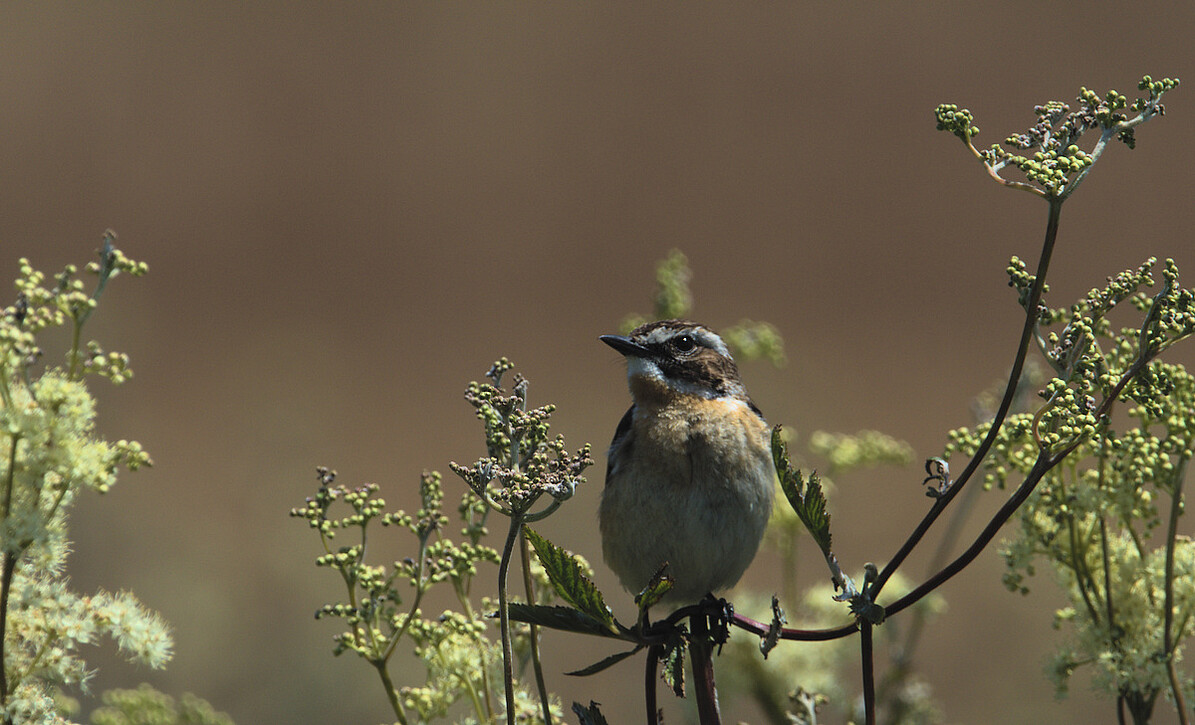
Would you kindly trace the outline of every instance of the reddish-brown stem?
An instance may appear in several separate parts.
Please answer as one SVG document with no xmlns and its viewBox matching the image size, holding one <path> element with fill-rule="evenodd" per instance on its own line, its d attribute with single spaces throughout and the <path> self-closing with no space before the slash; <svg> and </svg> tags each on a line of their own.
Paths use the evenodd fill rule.
<svg viewBox="0 0 1195 725">
<path fill-rule="evenodd" d="M 712 644 L 709 634 L 707 618 L 703 615 L 690 618 L 692 632 L 689 646 L 694 682 L 694 695 L 697 705 L 700 725 L 720 725 L 721 721 L 717 698 L 712 657 Z"/>
<path fill-rule="evenodd" d="M 860 625 L 861 636 L 860 641 L 862 665 L 863 695 L 865 714 L 865 721 L 867 725 L 876 725 L 876 715 L 872 629 L 872 623 L 863 620 Z"/>
<path fill-rule="evenodd" d="M 659 658 L 663 651 L 662 645 L 655 644 L 649 647 L 646 665 L 645 676 L 645 700 L 647 712 L 647 725 L 659 725 L 659 713 L 657 701 L 657 673 Z"/>
</svg>

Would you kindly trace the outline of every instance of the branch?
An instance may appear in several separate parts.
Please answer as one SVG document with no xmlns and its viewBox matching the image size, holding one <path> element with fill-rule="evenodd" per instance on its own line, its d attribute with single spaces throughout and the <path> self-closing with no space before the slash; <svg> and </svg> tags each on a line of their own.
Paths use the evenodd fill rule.
<svg viewBox="0 0 1195 725">
<path fill-rule="evenodd" d="M 721 725 L 721 720 L 717 697 L 712 656 L 712 646 L 707 619 L 704 614 L 690 618 L 692 633 L 690 639 L 690 652 L 694 683 L 694 696 L 697 705 L 700 725 Z"/>
<path fill-rule="evenodd" d="M 920 541 L 946 507 L 961 490 L 983 461 L 994 442 L 1012 405 L 1023 369 L 1028 349 L 1034 337 L 1039 315 L 1038 309 L 1044 289 L 1046 277 L 1057 237 L 1062 199 L 1050 198 L 1049 203 L 1049 214 L 1045 237 L 1033 285 L 1025 306 L 1026 314 L 1021 337 L 1001 403 L 991 423 L 988 433 L 957 480 L 939 497 L 916 528 L 880 573 L 871 590 L 873 598 L 877 596 L 885 584 Z"/>
<path fill-rule="evenodd" d="M 876 713 L 872 632 L 873 626 L 869 621 L 861 621 L 861 650 L 864 706 L 865 712 L 865 721 L 867 725 L 876 725 Z"/>
<path fill-rule="evenodd" d="M 513 725 L 515 716 L 515 703 L 513 677 L 513 657 L 510 632 L 510 621 L 507 588 L 507 577 L 514 544 L 522 527 L 519 515 L 513 515 L 510 520 L 510 526 L 500 562 L 498 588 L 500 625 L 503 655 L 503 667 L 507 723 Z"/>
<path fill-rule="evenodd" d="M 542 709 L 545 725 L 552 725 L 552 721 L 549 697 L 543 673 L 539 650 L 539 633 L 538 626 L 534 624 L 529 624 L 529 633 L 531 657 Z M 521 533 L 519 538 L 521 561 L 526 595 L 528 603 L 536 603 L 535 590 L 531 572 L 529 546 L 525 537 Z"/>
<path fill-rule="evenodd" d="M 660 717 L 657 702 L 657 690 L 656 686 L 658 663 L 663 650 L 663 645 L 655 644 L 650 647 L 646 660 L 645 679 L 645 700 L 647 712 L 647 725 L 659 725 Z"/>
<path fill-rule="evenodd" d="M 1187 709 L 1181 686 L 1174 663 L 1173 615 L 1174 603 L 1174 560 L 1177 537 L 1177 523 L 1183 507 L 1183 488 L 1186 469 L 1190 458 L 1184 457 L 1176 468 L 1166 542 L 1164 583 L 1165 587 L 1164 600 L 1164 619 L 1162 652 L 1166 659 L 1168 677 L 1181 725 L 1188 725 Z"/>
</svg>

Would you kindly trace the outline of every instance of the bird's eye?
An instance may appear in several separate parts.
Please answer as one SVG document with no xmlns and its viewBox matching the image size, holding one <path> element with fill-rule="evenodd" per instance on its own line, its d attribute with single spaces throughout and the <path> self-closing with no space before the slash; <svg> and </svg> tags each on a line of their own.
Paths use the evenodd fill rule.
<svg viewBox="0 0 1195 725">
<path fill-rule="evenodd" d="M 696 340 L 690 335 L 681 335 L 674 339 L 673 343 L 676 349 L 680 352 L 685 353 L 693 351 L 697 346 Z"/>
</svg>

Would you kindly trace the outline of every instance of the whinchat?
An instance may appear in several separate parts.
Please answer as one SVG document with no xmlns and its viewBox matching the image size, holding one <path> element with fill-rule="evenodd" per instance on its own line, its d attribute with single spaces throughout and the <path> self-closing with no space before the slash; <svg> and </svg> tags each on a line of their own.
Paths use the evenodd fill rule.
<svg viewBox="0 0 1195 725">
<path fill-rule="evenodd" d="M 736 365 L 724 341 L 709 328 L 688 321 L 666 320 L 643 325 L 626 336 L 606 335 L 599 338 L 626 357 L 632 404 L 618 426 L 609 450 L 607 475 L 599 513 L 604 559 L 631 593 L 639 593 L 665 562 L 675 584 L 665 600 L 671 604 L 691 604 L 711 593 L 734 586 L 754 558 L 772 509 L 774 474 L 767 424 L 741 381 Z"/>
</svg>

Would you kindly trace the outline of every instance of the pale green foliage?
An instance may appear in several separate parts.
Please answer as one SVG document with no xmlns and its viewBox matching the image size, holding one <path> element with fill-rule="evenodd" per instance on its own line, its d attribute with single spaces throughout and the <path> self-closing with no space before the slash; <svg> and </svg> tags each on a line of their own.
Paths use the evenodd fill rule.
<svg viewBox="0 0 1195 725">
<path fill-rule="evenodd" d="M 739 360 L 752 360 L 763 359 L 780 368 L 786 361 L 783 339 L 778 330 L 771 323 L 742 320 L 737 324 L 723 330 L 721 336 Z"/>
<path fill-rule="evenodd" d="M 351 489 L 334 484 L 335 472 L 319 468 L 321 486 L 316 494 L 290 513 L 318 531 L 324 550 L 315 563 L 338 572 L 345 586 L 345 600 L 321 606 L 316 617 L 339 617 L 347 628 L 336 637 L 335 655 L 351 650 L 377 669 L 399 723 L 421 723 L 456 716 L 464 722 L 490 723 L 504 718 L 502 647 L 494 638 L 494 620 L 485 617 L 499 607 L 485 596 L 478 605 L 469 597 L 476 576 L 494 573 L 488 566 L 499 562 L 499 552 L 484 543 L 490 511 L 522 516 L 545 494 L 550 501 L 540 516 L 569 499 L 591 462 L 588 444 L 574 454 L 566 452 L 562 437 L 549 435 L 550 405 L 529 409 L 526 404 L 527 380 L 516 375 L 510 392 L 501 387 L 502 376 L 513 367 L 503 358 L 490 367 L 487 383 L 470 382 L 465 395 L 484 427 L 487 455 L 470 466 L 451 465 L 469 486 L 457 510 L 466 542 L 456 542 L 446 534 L 450 518 L 443 511 L 444 495 L 440 473 L 424 473 L 419 482 L 420 508 L 414 515 L 401 510 L 389 512 L 374 483 Z M 406 530 L 415 540 L 414 555 L 388 565 L 370 563 L 367 544 L 378 536 L 368 528 L 373 521 Z M 421 685 L 398 686 L 389 679 L 389 659 L 401 645 L 410 645 L 427 670 Z M 450 585 L 459 607 L 429 618 L 420 607 L 426 593 L 440 583 Z M 514 700 L 518 722 L 543 722 L 542 707 L 524 686 L 516 686 Z M 530 573 L 534 603 L 547 604 L 555 600 L 542 566 L 532 557 Z M 531 659 L 532 639 L 529 628 L 520 626 L 513 633 L 514 654 L 524 667 Z M 559 700 L 551 696 L 548 703 L 554 718 L 562 717 Z M 338 533 L 354 534 L 354 542 L 334 546 Z"/>
<path fill-rule="evenodd" d="M 1070 308 L 1042 311 L 1039 341 L 1044 358 L 1056 375 L 1039 394 L 1045 401 L 1037 411 L 1008 417 L 983 468 L 986 485 L 1003 487 L 1010 477 L 1029 475 L 1042 457 L 1073 447 L 1068 457 L 1046 475 L 1020 511 L 1020 533 L 1004 545 L 1007 588 L 1024 593 L 1039 561 L 1047 562 L 1072 604 L 1058 613 L 1054 626 L 1070 634 L 1049 668 L 1059 694 L 1065 693 L 1071 672 L 1083 665 L 1092 665 L 1095 685 L 1146 713 L 1159 692 L 1171 690 L 1169 667 L 1181 660 L 1183 640 L 1195 631 L 1195 545 L 1174 530 L 1182 505 L 1184 475 L 1195 445 L 1195 378 L 1181 366 L 1154 359 L 1158 353 L 1195 331 L 1195 294 L 1179 287 L 1177 267 L 1169 259 L 1164 266 L 1162 290 L 1150 298 L 1139 290 L 1154 284 L 1151 261 L 1115 276 Z M 987 430 L 987 426 L 953 431 L 946 453 L 971 453 Z M 1138 326 L 1118 329 L 1107 317 L 1118 303 L 1128 300 L 1145 318 Z M 1114 425 L 1107 411 L 1113 398 L 1127 406 L 1126 423 Z M 1015 288 L 1022 289 L 1030 280 L 1015 259 L 1009 273 Z M 1180 675 L 1178 685 L 1189 692 L 1190 681 Z M 1166 619 L 1166 601 L 1172 601 L 1172 618 Z"/>
<path fill-rule="evenodd" d="M 94 372 L 119 383 L 131 376 L 126 355 L 106 352 L 94 341 L 85 355 L 79 349 L 80 332 L 106 282 L 120 271 L 141 275 L 146 268 L 112 248 L 110 235 L 100 253 L 101 262 L 88 267 L 99 279 L 90 295 L 71 267 L 55 277 L 55 286 L 43 287 L 46 276 L 21 259 L 16 302 L 3 310 L 0 322 L 0 546 L 5 564 L 0 582 L 0 607 L 8 614 L 3 639 L 4 685 L 2 711 L 16 722 L 60 722 L 60 714 L 52 695 L 55 686 L 85 686 L 90 673 L 79 654 L 79 646 L 96 643 L 101 636 L 110 636 L 130 659 L 159 668 L 170 659 L 172 645 L 168 627 L 127 593 L 81 596 L 69 590 L 63 573 L 68 547 L 66 526 L 68 509 L 83 488 L 105 493 L 115 482 L 119 468 L 135 470 L 151 461 L 136 441 L 104 441 L 95 432 L 96 405 L 81 376 Z M 40 355 L 37 336 L 50 328 L 70 324 L 72 338 L 67 370 L 54 368 L 35 375 L 34 366 Z"/>
<path fill-rule="evenodd" d="M 692 295 L 689 286 L 692 275 L 687 258 L 680 250 L 673 249 L 664 260 L 658 264 L 656 273 L 657 289 L 654 300 L 654 306 L 658 318 L 663 319 L 682 318 L 688 315 L 693 303 Z"/>
<path fill-rule="evenodd" d="M 416 722 L 427 722 L 448 716 L 450 707 L 463 697 L 467 697 L 478 705 L 483 696 L 486 681 L 500 674 L 501 648 L 485 636 L 486 623 L 479 619 L 471 619 L 458 612 L 446 611 L 435 620 L 421 619 L 418 612 L 411 628 L 411 637 L 416 642 L 415 655 L 424 661 L 427 671 L 426 685 L 413 687 L 402 687 L 399 692 L 405 707 L 414 714 Z"/>
<path fill-rule="evenodd" d="M 724 649 L 719 668 L 719 691 L 729 698 L 749 696 L 757 702 L 773 722 L 779 721 L 783 712 L 800 717 L 800 695 L 813 698 L 839 715 L 828 720 L 835 723 L 843 715 L 853 715 L 861 720 L 861 714 L 853 712 L 856 697 L 858 644 L 852 637 L 813 643 L 784 643 L 770 651 L 766 659 L 760 653 L 758 639 L 733 635 Z M 940 721 L 940 716 L 933 705 L 928 685 L 919 678 L 900 671 L 901 679 L 889 682 L 889 691 L 883 691 L 886 716 L 880 721 L 896 725 L 918 725 Z M 790 625 L 804 630 L 839 626 L 851 620 L 842 603 L 834 600 L 835 590 L 828 581 L 806 589 L 797 605 L 787 612 Z M 900 670 L 904 631 L 896 619 L 876 629 L 877 644 L 887 646 L 893 660 L 893 672 Z M 770 609 L 766 597 L 741 589 L 734 592 L 735 610 L 750 615 Z M 944 598 L 935 594 L 921 600 L 910 614 L 931 618 L 945 609 Z M 912 585 L 898 573 L 884 592 L 895 599 L 907 592 Z"/>
<path fill-rule="evenodd" d="M 191 694 L 185 694 L 179 701 L 146 685 L 130 690 L 111 690 L 104 693 L 102 699 L 104 706 L 94 711 L 90 718 L 93 725 L 233 725 L 233 721 L 226 715 L 215 711 L 209 703 Z"/>
<path fill-rule="evenodd" d="M 1066 566 L 1056 566 L 1056 575 L 1071 601 L 1070 605 L 1055 613 L 1054 628 L 1069 634 L 1052 659 L 1048 672 L 1060 696 L 1068 691 L 1070 674 L 1085 664 L 1093 664 L 1092 681 L 1098 689 L 1110 693 L 1128 691 L 1153 694 L 1168 689 L 1167 657 L 1163 656 L 1163 609 L 1165 578 L 1165 550 L 1161 547 L 1146 550 L 1146 559 L 1141 558 L 1142 550 L 1126 530 L 1108 534 L 1106 558 L 1097 545 L 1075 553 L 1086 558 L 1079 566 L 1099 572 L 1096 577 L 1101 592 L 1097 598 L 1092 596 L 1091 582 L 1081 582 L 1075 571 Z M 1195 544 L 1180 538 L 1175 549 L 1174 578 L 1174 598 L 1180 639 L 1189 634 L 1195 598 Z M 1107 626 L 1107 611 L 1091 610 L 1092 606 L 1105 606 L 1109 595 L 1112 602 L 1112 629 Z M 1182 646 L 1170 649 L 1177 663 L 1182 663 Z M 1191 681 L 1184 678 L 1184 693 L 1190 698 Z M 1104 586 L 1102 571 L 1106 560 L 1109 585 Z"/>
<path fill-rule="evenodd" d="M 487 637 L 487 623 L 481 619 L 470 620 L 460 613 L 448 610 L 435 620 L 417 620 L 412 637 L 420 643 L 414 652 L 427 666 L 427 678 L 425 686 L 400 688 L 400 696 L 405 707 L 415 715 L 413 722 L 428 722 L 449 717 L 451 707 L 458 701 L 464 699 L 476 706 L 461 722 L 489 722 L 478 717 L 478 706 L 486 695 L 486 685 L 501 683 L 502 663 L 501 645 Z M 522 722 L 542 722 L 540 707 L 534 696 L 523 688 L 516 688 L 517 721 Z M 524 654 L 529 646 L 526 628 L 521 628 L 521 638 L 516 639 L 517 649 Z M 562 714 L 559 701 L 552 697 L 553 718 L 560 718 Z M 483 600 L 483 610 L 492 611 L 493 603 Z M 492 717 L 505 718 L 500 714 Z"/>
<path fill-rule="evenodd" d="M 493 708 L 485 694 L 488 677 L 492 677 L 494 645 L 483 635 L 487 625 L 467 596 L 480 564 L 495 563 L 498 555 L 492 548 L 471 543 L 458 544 L 443 534 L 449 519 L 442 511 L 443 492 L 439 473 L 424 473 L 420 481 L 421 508 L 413 515 L 401 510 L 386 513 L 384 500 L 375 496 L 378 484 L 367 484 L 354 489 L 334 484 L 335 473 L 321 468 L 319 492 L 290 514 L 304 519 L 319 532 L 325 552 L 315 563 L 339 573 L 345 585 L 346 601 L 321 606 L 316 617 L 340 617 L 347 629 L 336 636 L 335 654 L 352 651 L 383 672 L 401 640 L 406 637 L 427 668 L 427 681 L 420 687 L 393 687 L 387 674 L 383 679 L 402 722 L 424 722 L 444 715 L 453 704 L 468 697 L 476 710 L 484 715 Z M 416 538 L 416 556 L 385 566 L 372 564 L 366 560 L 367 531 L 372 521 L 404 529 Z M 426 619 L 418 604 L 433 585 L 450 582 L 463 611 L 448 611 L 435 619 Z M 357 542 L 334 547 L 338 533 L 356 533 Z M 402 607 L 406 598 L 401 588 L 410 590 L 411 605 Z M 333 516 L 337 507 L 349 509 L 342 517 Z"/>
<path fill-rule="evenodd" d="M 862 720 L 862 714 L 854 712 L 858 642 L 847 638 L 815 643 L 781 643 L 762 658 L 758 640 L 733 636 L 723 652 L 726 663 L 719 667 L 719 691 L 729 698 L 749 696 L 764 710 L 770 722 L 816 723 L 833 722 L 850 715 Z M 921 600 L 906 617 L 888 621 L 876 629 L 877 643 L 888 648 L 892 664 L 879 688 L 879 702 L 886 722 L 911 725 L 941 721 L 927 684 L 912 671 L 908 660 L 924 621 L 945 607 L 942 596 L 935 594 Z M 779 592 L 793 626 L 805 629 L 840 626 L 850 621 L 850 614 L 827 579 L 799 594 L 796 579 L 797 549 L 808 533 L 797 512 L 778 487 L 776 501 L 765 539 L 765 549 L 773 549 L 781 559 Z M 866 467 L 907 465 L 913 456 L 909 444 L 873 430 L 851 435 L 814 431 L 807 447 L 812 455 L 829 462 L 828 470 L 838 476 Z M 734 591 L 735 610 L 750 615 L 769 610 L 765 598 L 741 589 Z M 884 593 L 894 601 L 911 587 L 899 572 Z M 829 478 L 822 478 L 823 489 L 830 495 L 835 487 Z M 791 435 L 786 428 L 780 435 L 791 442 Z M 903 625 L 911 617 L 916 624 L 907 629 Z"/>
<path fill-rule="evenodd" d="M 836 489 L 833 477 L 845 474 L 857 469 L 881 466 L 903 466 L 911 462 L 913 452 L 909 444 L 880 432 L 865 430 L 855 434 L 835 433 L 817 430 L 811 433 L 807 448 L 812 455 L 829 462 L 825 467 L 814 466 L 822 490 L 828 499 Z M 808 533 L 795 507 L 790 505 L 782 488 L 778 482 L 773 510 L 765 536 L 766 545 L 775 550 L 782 558 L 780 594 L 783 602 L 792 602 L 797 599 L 796 570 L 796 554 L 799 544 Z M 786 442 L 794 436 L 788 428 L 781 430 L 781 436 Z"/>
<path fill-rule="evenodd" d="M 857 468 L 881 465 L 891 465 L 902 466 L 911 463 L 914 453 L 912 447 L 908 443 L 878 431 L 865 430 L 855 434 L 832 433 L 818 430 L 811 434 L 809 447 L 812 452 L 828 460 L 830 464 L 830 471 L 828 475 Z"/>
<path fill-rule="evenodd" d="M 649 318 L 637 313 L 629 315 L 624 319 L 620 327 L 623 333 L 628 333 L 635 328 L 654 319 L 686 319 L 692 309 L 693 299 L 690 289 L 692 274 L 687 257 L 679 249 L 672 249 L 666 258 L 657 263 L 656 272 L 656 290 L 653 296 L 653 317 Z"/>
<path fill-rule="evenodd" d="M 502 388 L 502 377 L 513 365 L 504 358 L 495 362 L 487 374 L 490 382 L 470 382 L 464 398 L 476 409 L 476 415 L 483 424 L 488 455 L 467 466 L 451 463 L 452 470 L 464 480 L 474 494 L 491 508 L 505 515 L 523 516 L 544 494 L 553 500 L 547 508 L 525 519 L 531 521 L 548 515 L 574 494 L 576 486 L 584 482 L 583 471 L 593 464 L 590 445 L 586 444 L 574 454 L 567 453 L 562 436 L 550 437 L 550 418 L 556 407 L 551 404 L 529 409 L 527 405 L 528 380 L 517 373 L 509 392 Z"/>
<path fill-rule="evenodd" d="M 637 313 L 626 316 L 620 326 L 622 332 L 626 333 L 647 322 L 655 320 L 688 318 L 693 308 L 693 297 L 690 287 L 692 276 L 687 257 L 679 250 L 674 249 L 656 266 L 656 291 L 653 297 L 653 312 L 651 318 Z M 738 324 L 721 329 L 720 335 L 739 361 L 765 359 L 779 368 L 786 362 L 783 339 L 776 327 L 766 322 L 759 322 L 743 319 Z"/>
<path fill-rule="evenodd" d="M 858 645 L 850 638 L 821 643 L 783 643 L 770 652 L 766 659 L 760 654 L 759 639 L 735 634 L 726 645 L 718 664 L 719 690 L 723 697 L 732 699 L 749 696 L 770 714 L 772 723 L 788 708 L 788 696 L 796 687 L 820 695 L 840 709 L 853 697 L 850 686 L 855 684 L 855 678 L 848 679 L 843 675 L 857 655 Z M 798 607 L 787 610 L 791 626 L 810 627 L 838 626 L 848 621 L 844 607 L 832 599 L 834 591 L 827 585 L 815 587 L 804 593 Z M 735 590 L 733 598 L 737 612 L 752 616 L 769 611 L 769 599 L 767 595 L 741 590 Z"/>
<path fill-rule="evenodd" d="M 972 141 L 979 132 L 971 112 L 954 104 L 940 104 L 935 111 L 938 129 L 950 132 L 962 140 L 976 157 L 984 163 L 992 176 L 1006 186 L 1023 189 L 1044 197 L 1066 198 L 1077 188 L 1111 139 L 1122 141 L 1131 148 L 1135 146 L 1134 129 L 1140 124 L 1165 113 L 1161 96 L 1179 85 L 1179 80 L 1167 78 L 1156 81 L 1145 75 L 1136 87 L 1147 94 L 1130 103 L 1124 95 L 1113 89 L 1102 95 L 1083 87 L 1076 98 L 1077 109 L 1059 101 L 1050 101 L 1034 108 L 1037 122 L 1024 133 L 1010 135 L 1002 142 L 980 152 Z M 1099 131 L 1098 141 L 1088 151 L 1077 145 L 1088 131 Z M 1028 182 L 1006 180 L 1000 174 L 1007 167 L 1017 168 Z M 1130 118 L 1126 110 L 1136 114 Z"/>
</svg>

